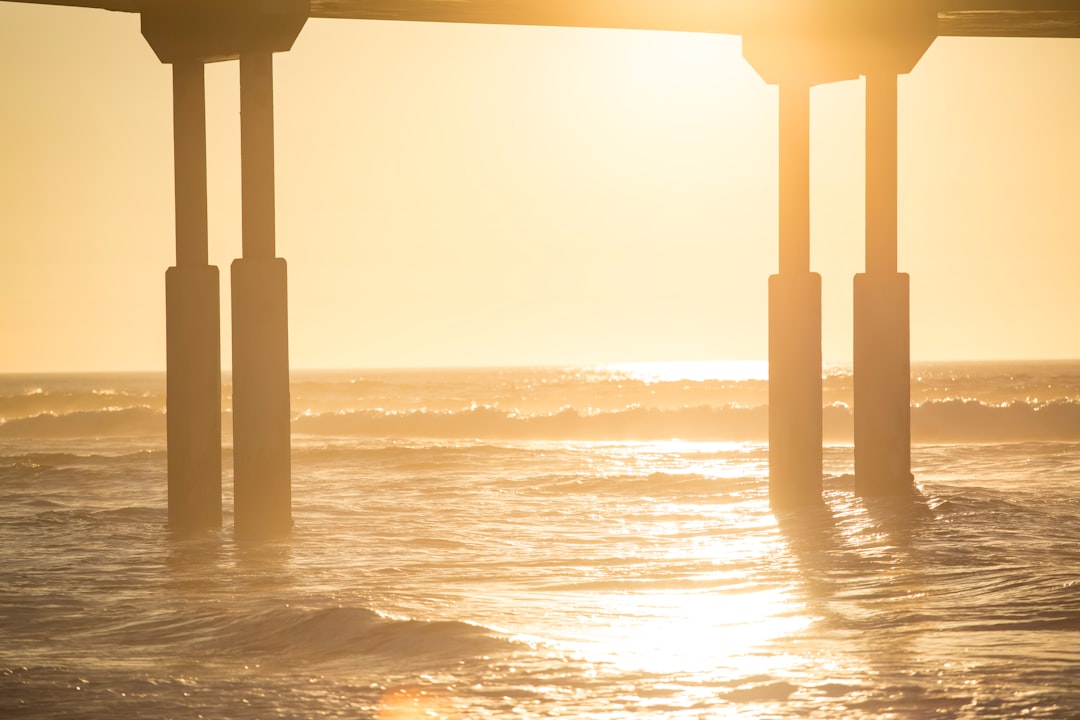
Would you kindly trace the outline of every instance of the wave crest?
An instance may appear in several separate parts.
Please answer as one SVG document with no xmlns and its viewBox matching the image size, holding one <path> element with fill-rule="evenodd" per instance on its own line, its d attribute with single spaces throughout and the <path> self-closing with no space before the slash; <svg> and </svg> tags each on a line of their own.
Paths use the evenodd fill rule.
<svg viewBox="0 0 1080 720">
<path fill-rule="evenodd" d="M 165 430 L 165 412 L 145 406 L 136 406 L 92 411 L 80 411 L 64 413 L 45 412 L 34 416 L 11 419 L 0 422 L 0 437 L 87 437 L 129 435 L 163 434 Z"/>
<path fill-rule="evenodd" d="M 293 432 L 311 436 L 493 440 L 657 441 L 661 440 L 763 442 L 768 440 L 768 406 L 699 405 L 673 409 L 633 405 L 620 410 L 603 411 L 566 407 L 554 413 L 530 414 L 487 406 L 472 406 L 459 410 L 422 410 L 394 411 L 365 409 L 301 414 L 293 419 Z M 1068 400 L 990 404 L 968 399 L 933 400 L 912 407 L 912 440 L 921 443 L 968 442 L 1080 441 L 1080 402 Z M 0 437 L 56 438 L 165 435 L 165 412 L 147 406 L 56 414 L 52 412 L 0 422 Z M 823 407 L 823 428 L 826 441 L 850 442 L 853 436 L 853 409 L 842 402 Z M 229 415 L 223 416 L 223 426 L 227 431 Z"/>
<path fill-rule="evenodd" d="M 763 406 L 753 408 L 697 406 L 674 410 L 636 407 L 610 412 L 580 411 L 568 407 L 554 414 L 527 415 L 486 407 L 471 408 L 456 412 L 427 412 L 383 413 L 375 411 L 358 411 L 301 416 L 294 421 L 293 429 L 301 434 L 447 438 L 452 439 L 485 438 L 520 440 L 637 440 L 680 439 L 700 441 L 718 440 L 750 441 L 767 438 L 768 427 L 767 408 Z"/>
<path fill-rule="evenodd" d="M 384 658 L 388 660 L 420 657 L 435 661 L 475 658 L 512 647 L 512 641 L 486 628 L 459 621 L 429 621 L 391 618 L 365 607 L 345 606 L 314 608 L 283 605 L 247 615 L 224 614 L 211 607 L 184 613 L 157 617 L 104 630 L 104 634 L 125 644 L 142 645 L 173 645 L 177 643 L 189 643 L 208 653 L 271 656 L 284 660 L 301 658 L 311 662 L 330 661 L 359 656 Z"/>
</svg>

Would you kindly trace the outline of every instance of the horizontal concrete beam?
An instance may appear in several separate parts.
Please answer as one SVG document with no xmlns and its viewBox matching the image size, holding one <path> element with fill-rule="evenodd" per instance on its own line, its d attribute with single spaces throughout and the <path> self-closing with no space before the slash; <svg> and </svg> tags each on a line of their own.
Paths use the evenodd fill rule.
<svg viewBox="0 0 1080 720">
<path fill-rule="evenodd" d="M 745 23 L 749 16 L 769 21 L 791 17 L 822 4 L 806 0 L 715 0 L 709 4 L 698 0 L 472 0 L 311 0 L 310 17 L 356 19 L 615 28 L 701 32 L 741 35 L 747 30 Z M 1056 37 L 1080 37 L 1080 11 L 1073 0 L 928 0 L 924 3 L 908 2 L 908 6 L 928 7 L 938 15 L 937 34 L 947 36 Z M 7 2 L 93 8 L 136 13 L 155 10 L 163 0 L 0 0 Z M 857 12 L 877 4 L 877 0 L 825 0 L 828 4 L 852 8 Z M 221 6 L 228 7 L 239 1 L 219 0 Z"/>
<path fill-rule="evenodd" d="M 1005 13 L 997 11 L 959 11 L 938 13 L 938 36 L 976 37 L 1076 38 L 1080 37 L 1080 10 L 1051 11 L 1027 11 L 1015 13 Z"/>
<path fill-rule="evenodd" d="M 900 10 L 888 15 L 866 14 L 857 16 L 817 14 L 800 24 L 778 24 L 747 32 L 743 36 L 743 56 L 766 82 L 778 85 L 789 83 L 816 85 L 852 79 L 884 70 L 898 74 L 909 73 L 936 38 L 934 14 L 927 12 Z"/>
<path fill-rule="evenodd" d="M 131 12 L 140 12 L 141 0 L 3 0 L 7 2 L 29 4 L 48 5 L 68 7 L 78 7 L 100 9 L 112 11 Z"/>
<path fill-rule="evenodd" d="M 234 0 L 228 3 L 217 0 L 159 0 L 144 9 L 141 16 L 142 33 L 162 63 L 211 62 L 236 59 L 244 53 L 268 53 L 288 51 L 306 22 L 310 8 L 308 0 Z"/>
<path fill-rule="evenodd" d="M 771 22 L 794 18 L 824 5 L 837 6 L 859 15 L 884 4 L 878 0 L 827 0 L 823 3 L 809 0 L 651 0 L 542 0 L 530 3 L 511 0 L 312 0 L 312 17 L 526 25 L 541 25 L 670 30 L 742 35 L 748 29 L 745 22 Z M 938 34 L 963 36 L 1080 37 L 1080 14 L 1074 0 L 909 0 L 904 6 L 926 8 L 939 15 Z"/>
</svg>

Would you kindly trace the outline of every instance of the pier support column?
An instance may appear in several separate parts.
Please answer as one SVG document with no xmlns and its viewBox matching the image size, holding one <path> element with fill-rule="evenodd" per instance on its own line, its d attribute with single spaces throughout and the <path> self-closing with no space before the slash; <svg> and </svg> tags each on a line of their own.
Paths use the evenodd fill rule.
<svg viewBox="0 0 1080 720">
<path fill-rule="evenodd" d="M 221 399 L 219 269 L 208 264 L 207 198 L 204 66 L 199 61 L 173 63 L 176 265 L 166 272 L 167 415 L 168 521 L 171 528 L 183 532 L 220 528 L 222 519 Z"/>
<path fill-rule="evenodd" d="M 821 339 L 821 277 L 810 271 L 810 84 L 780 83 L 779 256 L 779 273 L 769 278 L 769 450 L 770 502 L 774 508 L 821 503 L 822 481 L 822 362 Z"/>
<path fill-rule="evenodd" d="M 779 273 L 769 278 L 769 504 L 775 509 L 807 507 L 822 504 L 823 475 L 822 288 L 820 275 L 810 270 L 810 183 L 811 87 L 850 78 L 849 71 L 837 58 L 835 34 L 823 31 L 834 18 L 814 15 L 823 8 L 814 6 L 811 13 L 785 24 L 749 28 L 743 39 L 743 56 L 767 83 L 779 86 Z"/>
<path fill-rule="evenodd" d="M 310 0 L 241 0 L 226 2 L 179 0 L 155 0 L 140 11 L 142 33 L 161 62 L 174 64 L 177 92 L 177 265 L 167 276 L 170 523 L 189 525 L 188 517 L 211 518 L 193 523 L 220 526 L 221 455 L 220 446 L 220 349 L 217 269 L 207 267 L 205 131 L 202 63 L 240 59 L 243 234 L 243 257 L 232 266 L 234 495 L 235 529 L 238 536 L 257 537 L 281 535 L 291 528 L 290 408 L 286 279 L 285 261 L 275 257 L 274 155 L 272 53 L 289 51 L 310 14 Z M 217 511 L 189 510 L 209 506 L 214 495 Z M 217 478 L 194 485 L 187 478 Z"/>
<path fill-rule="evenodd" d="M 809 3 L 798 11 L 743 30 L 743 55 L 766 82 L 781 86 L 781 148 L 780 273 L 770 279 L 770 497 L 773 507 L 820 502 L 822 483 L 821 279 L 809 271 L 809 105 L 803 87 L 867 76 L 867 273 L 856 278 L 855 319 L 855 393 L 856 489 L 863 494 L 893 493 L 912 488 L 910 453 L 908 279 L 896 271 L 896 74 L 910 72 L 936 37 L 937 13 L 930 5 L 902 0 L 881 0 L 871 3 Z"/>
<path fill-rule="evenodd" d="M 936 37 L 936 12 L 925 4 L 896 1 L 891 5 L 875 2 L 857 54 L 866 84 L 866 272 L 854 278 L 854 418 L 855 492 L 863 496 L 908 495 L 915 491 L 911 469 L 910 382 L 910 292 L 908 275 L 898 272 L 897 77 L 912 71 Z"/>
<path fill-rule="evenodd" d="M 275 257 L 274 136 L 272 54 L 268 52 L 247 52 L 240 55 L 243 237 L 243 257 L 232 264 L 233 429 L 234 447 L 234 505 L 236 534 L 247 537 L 264 537 L 286 534 L 291 528 L 291 454 L 287 298 L 287 275 L 285 259 Z"/>
<path fill-rule="evenodd" d="M 909 275 L 897 272 L 897 73 L 884 71 L 868 73 L 866 77 L 866 272 L 854 278 L 854 423 L 856 492 L 861 495 L 893 495 L 913 493 L 914 487 L 911 471 Z"/>
</svg>

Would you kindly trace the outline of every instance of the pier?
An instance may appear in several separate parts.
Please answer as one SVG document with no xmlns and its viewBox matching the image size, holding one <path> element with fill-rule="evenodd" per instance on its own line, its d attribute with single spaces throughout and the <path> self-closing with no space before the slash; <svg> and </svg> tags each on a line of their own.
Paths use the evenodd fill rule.
<svg viewBox="0 0 1080 720">
<path fill-rule="evenodd" d="M 240 67 L 243 248 L 231 268 L 235 520 L 236 534 L 255 537 L 285 534 L 291 526 L 287 267 L 275 247 L 273 54 L 289 51 L 308 18 L 469 23 L 700 32 L 742 36 L 744 56 L 764 82 L 779 87 L 779 268 L 769 280 L 770 500 L 778 509 L 822 502 L 822 281 L 810 261 L 810 110 L 814 86 L 864 77 L 866 84 L 866 269 L 854 278 L 855 492 L 868 496 L 914 493 L 910 447 L 910 361 L 909 278 L 898 265 L 897 198 L 897 77 L 911 72 L 937 36 L 1080 37 L 1080 5 L 1060 0 L 572 0 L 46 0 L 41 3 L 141 14 L 141 32 L 161 62 L 172 66 L 177 263 L 166 271 L 169 523 L 179 530 L 221 527 L 222 508 L 220 288 L 219 270 L 208 261 L 204 65 L 237 60 Z"/>
</svg>

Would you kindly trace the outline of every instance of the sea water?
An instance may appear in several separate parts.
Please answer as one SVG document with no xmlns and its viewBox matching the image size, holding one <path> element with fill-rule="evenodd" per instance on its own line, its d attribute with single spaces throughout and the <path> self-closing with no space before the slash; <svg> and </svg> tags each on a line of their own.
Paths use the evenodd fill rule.
<svg viewBox="0 0 1080 720">
<path fill-rule="evenodd" d="M 1080 362 L 915 365 L 912 378 L 913 468 L 921 495 L 913 500 L 871 500 L 854 497 L 850 369 L 830 368 L 825 377 L 825 510 L 775 514 L 768 508 L 767 368 L 753 363 L 646 365 L 588 368 L 296 372 L 292 382 L 294 532 L 284 541 L 245 545 L 233 539 L 228 383 L 224 386 L 225 527 L 186 539 L 166 531 L 165 378 L 161 375 L 0 376 L 0 717 L 47 718 L 881 718 L 1070 718 L 1080 711 Z"/>
</svg>

